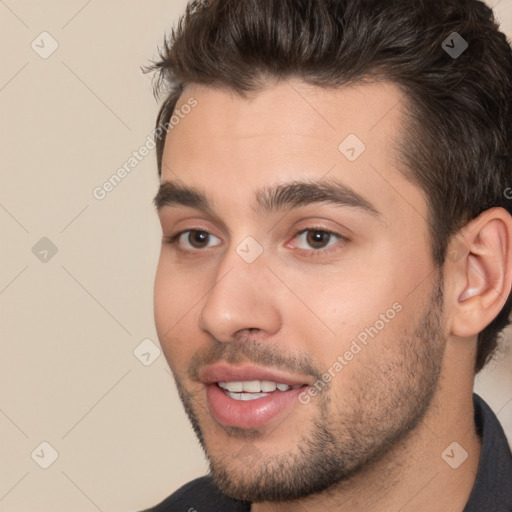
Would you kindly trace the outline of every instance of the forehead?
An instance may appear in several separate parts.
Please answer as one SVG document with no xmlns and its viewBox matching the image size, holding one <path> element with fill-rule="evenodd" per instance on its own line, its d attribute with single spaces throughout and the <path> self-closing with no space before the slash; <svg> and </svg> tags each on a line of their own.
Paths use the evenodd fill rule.
<svg viewBox="0 0 512 512">
<path fill-rule="evenodd" d="M 392 209 L 390 215 L 401 215 L 415 209 L 421 220 L 426 220 L 426 206 L 422 192 L 399 172 L 395 146 L 403 132 L 403 110 L 407 108 L 404 93 L 391 82 L 367 83 L 328 89 L 309 85 L 297 80 L 288 80 L 243 97 L 228 90 L 195 85 L 186 88 L 176 107 L 177 112 L 193 97 L 198 105 L 167 134 L 163 157 L 162 181 L 178 181 L 201 190 L 211 196 L 213 204 L 222 195 L 228 194 L 232 206 L 252 203 L 254 191 L 288 182 L 292 179 L 321 180 L 325 178 L 342 183 L 361 195 L 371 197 L 379 210 Z"/>
</svg>

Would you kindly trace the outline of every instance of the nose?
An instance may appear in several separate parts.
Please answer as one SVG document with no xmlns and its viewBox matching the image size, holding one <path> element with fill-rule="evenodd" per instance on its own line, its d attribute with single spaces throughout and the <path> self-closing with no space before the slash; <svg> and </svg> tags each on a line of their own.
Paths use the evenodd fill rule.
<svg viewBox="0 0 512 512">
<path fill-rule="evenodd" d="M 266 335 L 275 334 L 281 327 L 281 317 L 278 305 L 278 297 L 275 291 L 275 278 L 265 265 L 264 253 L 252 263 L 248 263 L 231 247 L 216 271 L 215 279 L 200 312 L 199 323 L 200 328 L 208 332 L 218 341 L 227 342 L 235 340 L 240 331 L 254 329 L 261 331 Z"/>
</svg>

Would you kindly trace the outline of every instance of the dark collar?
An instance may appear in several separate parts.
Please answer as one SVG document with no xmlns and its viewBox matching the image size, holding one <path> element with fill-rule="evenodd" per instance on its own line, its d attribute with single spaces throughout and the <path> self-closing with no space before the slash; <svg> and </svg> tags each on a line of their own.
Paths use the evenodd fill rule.
<svg viewBox="0 0 512 512">
<path fill-rule="evenodd" d="M 477 434 L 482 438 L 482 448 L 475 482 L 468 501 L 463 512 L 480 512 L 484 511 L 495 512 L 512 512 L 512 454 L 502 427 L 495 414 L 481 397 L 473 392 L 473 402 L 475 413 L 475 426 Z"/>
<path fill-rule="evenodd" d="M 473 393 L 474 417 L 476 432 L 482 439 L 482 448 L 476 478 L 468 501 L 463 512 L 512 512 L 512 455 L 503 430 L 495 414 L 481 397 Z M 158 506 L 144 512 L 174 512 L 178 510 L 194 510 L 206 512 L 250 512 L 250 503 L 236 500 L 222 494 L 215 484 L 210 476 L 204 476 L 186 484 Z"/>
</svg>

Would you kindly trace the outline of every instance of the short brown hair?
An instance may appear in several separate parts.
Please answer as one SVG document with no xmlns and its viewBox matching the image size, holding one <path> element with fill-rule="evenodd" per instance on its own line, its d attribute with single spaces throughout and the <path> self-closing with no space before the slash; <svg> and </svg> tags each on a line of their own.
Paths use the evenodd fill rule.
<svg viewBox="0 0 512 512">
<path fill-rule="evenodd" d="M 168 123 L 185 86 L 192 83 L 229 89 L 243 96 L 250 91 L 258 91 L 273 81 L 295 77 L 319 87 L 337 87 L 370 79 L 390 80 L 401 88 L 409 102 L 406 113 L 408 125 L 399 142 L 399 155 L 407 170 L 406 176 L 424 191 L 429 209 L 429 225 L 433 260 L 439 268 L 445 263 L 448 243 L 462 226 L 492 206 L 504 207 L 511 214 L 511 201 L 505 192 L 511 184 L 512 170 L 512 51 L 505 35 L 500 31 L 491 9 L 478 0 L 211 0 L 197 0 L 191 3 L 159 53 L 161 58 L 143 71 L 157 71 L 156 94 L 166 85 L 168 92 L 157 119 L 159 131 Z M 479 335 L 475 373 L 485 365 L 496 348 L 499 333 L 508 324 L 512 303 L 510 294 L 501 312 Z M 443 42 L 448 40 L 450 47 L 455 46 L 453 32 L 468 44 L 467 50 L 455 57 L 444 50 Z M 165 138 L 156 137 L 158 168 L 160 175 Z"/>
</svg>

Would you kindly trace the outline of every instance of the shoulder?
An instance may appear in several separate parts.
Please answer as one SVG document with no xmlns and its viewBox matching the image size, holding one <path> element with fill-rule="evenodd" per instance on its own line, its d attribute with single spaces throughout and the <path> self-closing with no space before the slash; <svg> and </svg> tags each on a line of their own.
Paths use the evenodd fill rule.
<svg viewBox="0 0 512 512">
<path fill-rule="evenodd" d="M 162 502 L 153 508 L 146 510 L 142 512 L 217 512 L 250 512 L 250 504 L 245 502 L 239 501 L 222 494 L 209 476 L 204 476 L 187 483 Z"/>
</svg>

